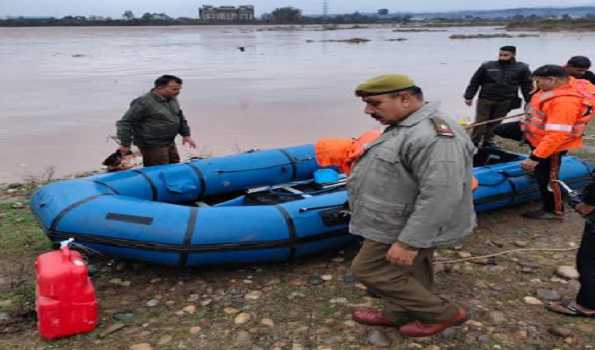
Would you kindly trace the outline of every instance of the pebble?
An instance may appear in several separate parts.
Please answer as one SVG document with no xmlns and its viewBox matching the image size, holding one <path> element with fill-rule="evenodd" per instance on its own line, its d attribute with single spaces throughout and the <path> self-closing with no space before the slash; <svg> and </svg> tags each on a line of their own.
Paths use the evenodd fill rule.
<svg viewBox="0 0 595 350">
<path fill-rule="evenodd" d="M 151 350 L 153 349 L 151 345 L 147 343 L 141 343 L 137 344 L 131 345 L 129 349 L 132 350 Z"/>
<path fill-rule="evenodd" d="M 473 256 L 470 252 L 462 251 L 458 251 L 460 252 L 457 252 L 458 257 L 461 258 L 466 259 L 464 258 L 469 258 Z"/>
<path fill-rule="evenodd" d="M 122 329 L 126 327 L 126 325 L 122 323 L 116 323 L 112 325 L 99 334 L 99 338 L 103 338 Z"/>
<path fill-rule="evenodd" d="M 523 298 L 523 299 L 526 304 L 533 305 L 543 305 L 543 302 L 535 297 L 527 296 Z"/>
<path fill-rule="evenodd" d="M 559 266 L 556 271 L 557 275 L 563 278 L 570 279 L 577 279 L 579 278 L 579 274 L 577 270 L 574 267 L 570 266 Z"/>
<path fill-rule="evenodd" d="M 172 341 L 173 339 L 174 338 L 170 335 L 165 335 L 161 337 L 158 342 L 157 345 L 166 345 Z"/>
<path fill-rule="evenodd" d="M 466 325 L 470 327 L 478 328 L 482 328 L 483 326 L 483 324 L 481 322 L 473 320 L 469 320 L 465 322 L 465 326 Z"/>
<path fill-rule="evenodd" d="M 540 267 L 541 265 L 538 263 L 528 260 L 519 260 L 518 263 L 520 266 L 535 269 Z"/>
<path fill-rule="evenodd" d="M 337 258 L 333 258 L 332 261 L 336 263 L 341 263 L 345 261 L 345 258 L 343 257 L 335 257 Z"/>
<path fill-rule="evenodd" d="M 197 326 L 193 327 L 190 328 L 190 333 L 194 335 L 198 334 L 201 330 L 201 327 Z"/>
<path fill-rule="evenodd" d="M 298 298 L 302 298 L 305 297 L 305 294 L 298 292 L 293 292 L 287 297 L 290 301 L 291 300 Z"/>
<path fill-rule="evenodd" d="M 250 300 L 256 300 L 260 299 L 263 294 L 261 291 L 253 291 L 247 294 L 246 293 L 245 299 Z"/>
<path fill-rule="evenodd" d="M 158 305 L 159 303 L 160 302 L 156 299 L 153 299 L 149 300 L 146 304 L 146 306 L 150 307 L 154 307 Z"/>
<path fill-rule="evenodd" d="M 319 285 L 323 283 L 323 281 L 320 277 L 316 276 L 310 276 L 308 279 L 308 283 L 311 285 Z"/>
<path fill-rule="evenodd" d="M 554 326 L 548 329 L 549 334 L 550 333 L 557 336 L 566 338 L 572 335 L 572 331 L 568 328 L 558 326 Z"/>
<path fill-rule="evenodd" d="M 561 300 L 561 296 L 558 292 L 554 290 L 544 289 L 538 289 L 536 292 L 538 298 L 542 300 L 549 301 L 557 301 Z"/>
<path fill-rule="evenodd" d="M 440 338 L 445 339 L 453 339 L 456 334 L 456 330 L 453 328 L 448 328 L 439 334 Z"/>
<path fill-rule="evenodd" d="M 355 321 L 351 320 L 346 320 L 348 321 L 343 322 L 344 325 L 348 327 L 356 327 L 357 323 Z"/>
<path fill-rule="evenodd" d="M 190 314 L 194 314 L 196 311 L 196 306 L 194 305 L 189 305 L 185 307 L 181 310 L 184 311 L 186 313 Z"/>
<path fill-rule="evenodd" d="M 260 323 L 268 327 L 274 327 L 274 322 L 273 320 L 268 318 L 263 318 Z"/>
<path fill-rule="evenodd" d="M 8 313 L 4 312 L 0 312 L 0 322 L 5 322 L 10 320 L 10 317 Z"/>
<path fill-rule="evenodd" d="M 382 347 L 389 347 L 391 344 L 390 340 L 388 339 L 386 335 L 378 330 L 374 329 L 371 329 L 368 333 L 367 340 L 369 343 L 375 346 Z"/>
<path fill-rule="evenodd" d="M 235 315 L 239 313 L 241 311 L 239 310 L 231 307 L 227 307 L 223 310 L 225 314 L 230 315 Z"/>
<path fill-rule="evenodd" d="M 304 349 L 303 345 L 302 345 L 298 343 L 293 343 L 292 346 L 291 350 L 304 350 Z"/>
<path fill-rule="evenodd" d="M 563 284 L 568 284 L 568 281 L 564 279 L 562 279 L 558 277 L 552 277 L 550 280 L 551 282 Z"/>
<path fill-rule="evenodd" d="M 203 306 L 207 306 L 211 304 L 213 300 L 211 299 L 207 299 L 205 300 L 204 300 L 200 303 L 202 307 Z"/>
<path fill-rule="evenodd" d="M 155 284 L 162 281 L 162 279 L 160 278 L 155 278 L 151 280 L 150 281 L 151 284 Z"/>
<path fill-rule="evenodd" d="M 321 278 L 324 281 L 331 281 L 333 278 L 334 277 L 330 274 L 324 274 L 326 275 L 322 275 Z"/>
<path fill-rule="evenodd" d="M 265 284 L 269 285 L 276 285 L 281 283 L 281 279 L 277 278 L 273 278 L 275 279 L 272 279 Z"/>
<path fill-rule="evenodd" d="M 341 297 L 337 297 L 339 298 L 334 298 L 330 300 L 330 303 L 333 304 L 347 304 L 348 302 L 347 298 Z"/>
<path fill-rule="evenodd" d="M 251 318 L 250 314 L 243 312 L 236 316 L 234 322 L 239 325 L 247 323 Z"/>
<path fill-rule="evenodd" d="M 524 248 L 528 246 L 530 244 L 526 241 L 519 240 L 515 241 L 514 240 L 514 245 L 520 248 Z"/>
<path fill-rule="evenodd" d="M 0 307 L 8 307 L 12 305 L 12 300 L 8 299 L 9 300 L 1 300 L 0 303 Z"/>
<path fill-rule="evenodd" d="M 133 320 L 135 316 L 132 312 L 119 312 L 121 313 L 116 313 L 111 317 L 117 321 L 126 322 Z"/>
<path fill-rule="evenodd" d="M 492 323 L 497 324 L 502 324 L 506 322 L 507 321 L 507 317 L 506 316 L 503 312 L 499 311 L 493 311 L 489 313 L 489 317 Z"/>
<path fill-rule="evenodd" d="M 578 326 L 577 324 L 577 329 L 585 333 L 593 333 L 595 330 L 595 325 L 583 324 L 579 324 Z"/>
<path fill-rule="evenodd" d="M 240 347 L 244 347 L 248 346 L 252 344 L 252 337 L 250 333 L 246 331 L 240 331 L 237 336 L 235 342 L 236 345 Z"/>
<path fill-rule="evenodd" d="M 439 346 L 435 345 L 431 345 L 429 346 L 424 348 L 423 350 L 441 350 L 441 348 Z"/>
<path fill-rule="evenodd" d="M 120 272 L 124 271 L 127 267 L 127 263 L 124 261 L 119 261 L 115 266 L 115 271 Z"/>
<path fill-rule="evenodd" d="M 187 300 L 190 302 L 195 302 L 199 300 L 200 296 L 199 294 L 191 294 L 188 298 Z"/>
</svg>

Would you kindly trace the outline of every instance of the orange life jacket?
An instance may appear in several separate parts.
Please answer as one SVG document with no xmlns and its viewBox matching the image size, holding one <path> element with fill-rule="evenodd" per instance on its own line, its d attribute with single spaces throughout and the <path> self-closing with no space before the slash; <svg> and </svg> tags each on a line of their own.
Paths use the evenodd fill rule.
<svg viewBox="0 0 595 350">
<path fill-rule="evenodd" d="M 539 91 L 532 98 L 527 107 L 526 116 L 522 124 L 525 137 L 535 149 L 534 154 L 541 158 L 546 158 L 555 153 L 582 146 L 582 137 L 587 126 L 594 116 L 595 94 L 595 87 L 588 80 L 575 79 L 571 77 L 569 83 L 565 85 L 550 91 Z M 546 112 L 552 99 L 566 98 L 569 107 L 576 103 L 580 104 L 580 114 L 570 120 L 561 112 L 549 111 L 549 116 Z M 546 136 L 550 136 L 547 144 L 542 144 Z M 563 108 L 563 104 L 556 108 Z"/>
<path fill-rule="evenodd" d="M 315 151 L 317 162 L 321 167 L 334 166 L 339 167 L 340 171 L 348 175 L 351 173 L 352 168 L 355 163 L 363 154 L 367 145 L 377 139 L 383 133 L 376 129 L 372 129 L 353 139 L 346 139 L 328 138 L 318 140 L 315 144 Z M 480 185 L 475 177 L 473 177 L 471 187 L 473 191 Z"/>
<path fill-rule="evenodd" d="M 380 130 L 375 129 L 367 131 L 358 137 L 352 139 L 342 138 L 328 138 L 318 140 L 315 144 L 315 151 L 318 164 L 323 167 L 330 166 L 335 166 L 339 167 L 340 171 L 346 174 L 350 174 L 352 167 L 357 160 L 361 157 L 365 150 L 366 145 L 377 139 L 382 133 Z"/>
</svg>

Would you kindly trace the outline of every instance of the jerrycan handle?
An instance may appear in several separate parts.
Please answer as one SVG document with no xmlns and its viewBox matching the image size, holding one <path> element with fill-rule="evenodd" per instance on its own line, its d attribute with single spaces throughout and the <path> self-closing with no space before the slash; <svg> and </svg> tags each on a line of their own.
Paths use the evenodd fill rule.
<svg viewBox="0 0 595 350">
<path fill-rule="evenodd" d="M 69 247 L 72 242 L 74 242 L 74 238 L 70 238 L 66 240 L 60 242 L 60 250 L 64 259 L 65 260 L 66 260 L 70 259 L 71 253 Z"/>
</svg>

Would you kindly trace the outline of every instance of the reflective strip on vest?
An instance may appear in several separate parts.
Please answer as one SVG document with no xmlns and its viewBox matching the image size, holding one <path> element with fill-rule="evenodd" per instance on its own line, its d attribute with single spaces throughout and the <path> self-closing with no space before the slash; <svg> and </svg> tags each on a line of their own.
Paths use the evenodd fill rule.
<svg viewBox="0 0 595 350">
<path fill-rule="evenodd" d="M 545 130 L 548 131 L 556 131 L 567 132 L 569 133 L 573 131 L 573 127 L 572 125 L 562 124 L 546 124 L 545 126 Z"/>
</svg>

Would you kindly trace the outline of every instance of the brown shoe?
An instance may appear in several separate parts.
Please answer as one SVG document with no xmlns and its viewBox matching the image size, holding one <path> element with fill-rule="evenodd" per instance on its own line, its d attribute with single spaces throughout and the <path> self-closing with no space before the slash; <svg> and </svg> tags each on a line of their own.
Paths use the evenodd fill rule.
<svg viewBox="0 0 595 350">
<path fill-rule="evenodd" d="M 465 322 L 467 319 L 466 311 L 462 308 L 459 308 L 456 313 L 451 319 L 444 321 L 440 323 L 433 324 L 429 324 L 423 323 L 419 321 L 415 321 L 402 326 L 399 329 L 399 333 L 404 336 L 409 337 L 426 337 L 434 335 L 443 331 L 449 327 L 459 325 Z"/>
<path fill-rule="evenodd" d="M 381 310 L 368 308 L 358 308 L 353 310 L 352 315 L 352 319 L 357 322 L 361 324 L 369 325 L 374 326 L 397 326 L 391 320 L 387 318 Z"/>
</svg>

